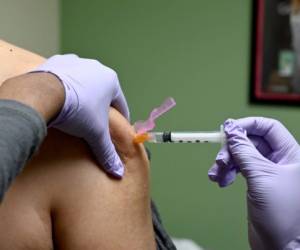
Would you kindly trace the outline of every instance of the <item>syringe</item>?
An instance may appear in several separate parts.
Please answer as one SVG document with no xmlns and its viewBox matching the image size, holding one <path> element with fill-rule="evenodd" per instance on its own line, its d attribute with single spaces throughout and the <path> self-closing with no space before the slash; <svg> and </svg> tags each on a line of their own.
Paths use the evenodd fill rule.
<svg viewBox="0 0 300 250">
<path fill-rule="evenodd" d="M 146 141 L 150 142 L 151 143 L 219 143 L 224 144 L 226 140 L 226 137 L 223 128 L 222 124 L 220 127 L 220 131 L 210 131 L 204 132 L 206 131 L 178 132 L 150 132 L 141 134 L 137 134 L 134 139 L 135 144 L 136 143 L 142 143 Z"/>
</svg>

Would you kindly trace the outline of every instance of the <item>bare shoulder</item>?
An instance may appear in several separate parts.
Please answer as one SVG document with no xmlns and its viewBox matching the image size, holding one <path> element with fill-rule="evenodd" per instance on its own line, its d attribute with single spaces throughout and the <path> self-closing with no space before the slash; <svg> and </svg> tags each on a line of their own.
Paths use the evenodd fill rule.
<svg viewBox="0 0 300 250">
<path fill-rule="evenodd" d="M 56 131 L 50 131 L 38 154 L 31 161 L 17 178 L 6 195 L 0 207 L 0 248 L 4 250 L 17 250 L 36 249 L 41 250 L 52 249 L 57 246 L 61 249 L 94 249 L 107 249 L 112 250 L 133 249 L 155 249 L 153 230 L 151 216 L 149 190 L 149 165 L 143 146 L 132 144 L 133 130 L 123 117 L 116 111 L 112 110 L 110 114 L 110 129 L 113 141 L 126 167 L 125 177 L 120 181 L 108 177 L 95 162 L 88 148 L 81 140 L 68 136 Z M 0 85 L 8 78 L 28 72 L 44 61 L 45 59 L 33 53 L 17 47 L 4 41 L 0 40 L 0 61 L 2 61 L 0 72 Z"/>
<path fill-rule="evenodd" d="M 1 63 L 0 76 L 0 85 L 7 79 L 18 75 L 23 74 L 33 69 L 38 65 L 44 62 L 44 58 L 36 54 L 18 47 L 2 40 L 0 40 L 0 58 Z"/>
</svg>

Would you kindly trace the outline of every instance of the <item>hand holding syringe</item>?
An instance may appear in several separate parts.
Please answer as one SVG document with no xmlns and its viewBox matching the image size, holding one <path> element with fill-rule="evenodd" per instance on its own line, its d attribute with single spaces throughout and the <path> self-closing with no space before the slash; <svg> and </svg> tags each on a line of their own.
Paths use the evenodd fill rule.
<svg viewBox="0 0 300 250">
<path fill-rule="evenodd" d="M 223 126 L 220 127 L 220 131 L 214 131 L 206 132 L 198 131 L 192 132 L 188 131 L 184 132 L 150 132 L 155 126 L 155 119 L 162 115 L 164 113 L 168 111 L 177 104 L 175 103 L 174 98 L 169 98 L 159 107 L 154 109 L 150 114 L 148 120 L 136 122 L 134 126 L 137 132 L 137 133 L 133 141 L 135 143 L 142 143 L 146 141 L 153 143 L 219 143 L 224 144 L 226 138 L 223 130 Z"/>
</svg>

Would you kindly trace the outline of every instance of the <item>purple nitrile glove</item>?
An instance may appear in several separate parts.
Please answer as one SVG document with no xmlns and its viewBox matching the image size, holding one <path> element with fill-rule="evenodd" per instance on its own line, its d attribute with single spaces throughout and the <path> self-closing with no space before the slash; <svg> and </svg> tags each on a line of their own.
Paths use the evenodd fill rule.
<svg viewBox="0 0 300 250">
<path fill-rule="evenodd" d="M 281 123 L 273 119 L 258 117 L 251 117 L 237 120 L 227 120 L 225 123 L 225 131 L 227 139 L 227 150 L 223 149 L 218 157 L 217 163 L 220 169 L 225 169 L 229 167 L 227 172 L 235 168 L 240 170 L 242 174 L 246 179 L 248 188 L 247 194 L 248 210 L 248 222 L 249 239 L 251 248 L 256 250 L 267 249 L 300 249 L 300 147 L 295 139 Z M 233 177 L 228 179 L 232 181 Z M 218 179 L 218 175 L 214 176 Z"/>
<path fill-rule="evenodd" d="M 66 55 L 57 55 L 50 58 L 43 64 L 32 72 L 49 72 L 55 75 L 59 78 L 65 89 L 65 100 L 64 105 L 60 113 L 48 126 L 53 127 L 71 135 L 82 138 L 88 143 L 96 158 L 99 164 L 103 165 L 105 171 L 117 177 L 122 177 L 124 173 L 124 166 L 117 153 L 110 137 L 108 120 L 109 110 L 111 105 L 117 109 L 129 120 L 129 112 L 126 100 L 120 86 L 117 74 L 111 69 L 105 66 L 96 60 L 90 59 L 84 59 L 72 54 Z"/>
</svg>

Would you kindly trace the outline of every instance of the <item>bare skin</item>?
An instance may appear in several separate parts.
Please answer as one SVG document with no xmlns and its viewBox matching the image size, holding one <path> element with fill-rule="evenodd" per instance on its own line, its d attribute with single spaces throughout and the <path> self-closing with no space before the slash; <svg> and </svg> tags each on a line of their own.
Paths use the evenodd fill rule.
<svg viewBox="0 0 300 250">
<path fill-rule="evenodd" d="M 94 160 L 87 146 L 79 139 L 71 137 L 54 130 L 50 131 L 38 154 L 34 157 L 17 178 L 7 193 L 0 207 L 0 248 L 4 250 L 51 249 L 68 249 L 72 250 L 87 249 L 106 249 L 111 250 L 120 249 L 155 249 L 155 243 L 151 215 L 149 189 L 149 165 L 143 145 L 133 145 L 132 140 L 134 131 L 128 122 L 116 111 L 112 109 L 110 113 L 110 129 L 113 140 L 118 152 L 126 167 L 125 176 L 121 181 L 110 178 L 104 173 Z M 0 76 L 10 77 L 31 69 L 34 65 L 28 66 L 27 64 L 31 57 L 38 65 L 43 59 L 23 50 L 12 56 L 17 60 L 11 59 L 12 55 L 2 48 L 8 45 L 0 41 L 0 58 L 7 56 L 11 63 L 18 65 L 9 72 L 2 73 L 0 68 Z M 18 60 L 19 53 L 21 53 L 24 60 Z M 21 68 L 20 63 L 24 63 Z"/>
</svg>

